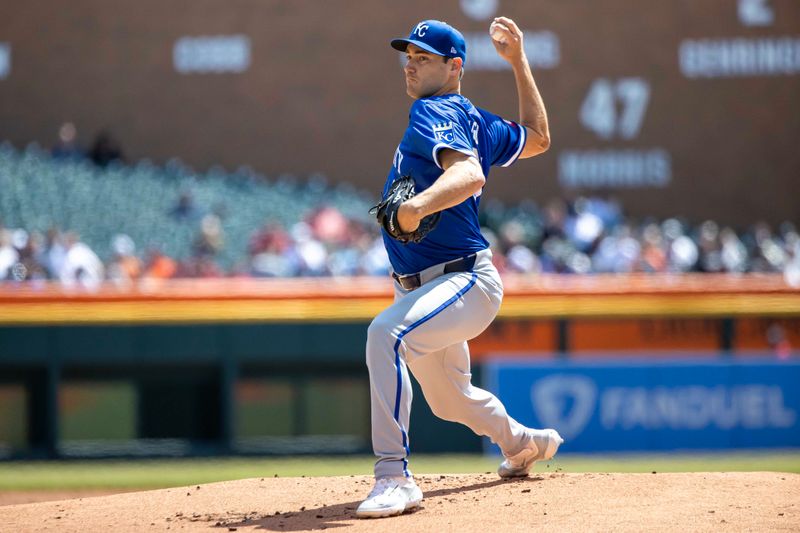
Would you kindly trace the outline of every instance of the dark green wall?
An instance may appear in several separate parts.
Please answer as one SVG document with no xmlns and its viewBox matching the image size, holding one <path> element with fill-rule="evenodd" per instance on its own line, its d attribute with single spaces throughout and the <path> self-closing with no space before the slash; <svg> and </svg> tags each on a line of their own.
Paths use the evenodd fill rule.
<svg viewBox="0 0 800 533">
<path fill-rule="evenodd" d="M 186 439 L 192 444 L 185 449 L 187 454 L 237 454 L 234 399 L 236 383 L 248 379 L 284 379 L 296 387 L 291 409 L 294 422 L 291 436 L 302 436 L 308 415 L 303 404 L 303 387 L 344 376 L 355 377 L 354 386 L 363 388 L 362 401 L 367 403 L 353 408 L 353 412 L 364 418 L 356 451 L 370 453 L 368 409 L 368 375 L 363 357 L 368 323 L 309 324 L 305 323 L 270 324 L 153 325 L 143 326 L 64 326 L 0 327 L 0 383 L 22 383 L 26 389 L 27 447 L 16 455 L 54 458 L 63 454 L 59 439 L 59 386 L 65 383 L 125 381 L 134 385 L 136 392 L 136 437 L 142 439 Z M 481 440 L 464 426 L 439 420 L 431 413 L 415 380 L 411 435 L 413 452 L 475 452 L 481 449 Z M 479 369 L 474 369 L 476 383 L 479 383 Z"/>
</svg>

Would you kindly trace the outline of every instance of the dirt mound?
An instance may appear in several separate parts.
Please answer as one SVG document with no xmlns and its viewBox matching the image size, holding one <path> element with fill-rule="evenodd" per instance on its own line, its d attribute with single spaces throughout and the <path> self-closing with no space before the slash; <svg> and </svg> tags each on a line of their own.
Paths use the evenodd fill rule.
<svg viewBox="0 0 800 533">
<path fill-rule="evenodd" d="M 492 475 L 423 475 L 416 478 L 426 497 L 419 511 L 398 517 L 376 520 L 356 520 L 354 509 L 371 488 L 372 478 L 361 476 L 326 478 L 263 478 L 98 497 L 0 507 L 0 530 L 5 531 L 158 531 L 166 529 L 188 531 L 295 531 L 345 528 L 349 532 L 385 530 L 475 532 L 532 531 L 543 526 L 552 531 L 800 531 L 800 474 L 777 473 L 598 474 L 546 473 L 515 481 L 503 481 Z"/>
<path fill-rule="evenodd" d="M 96 489 L 81 489 L 75 490 L 63 489 L 61 490 L 33 490 L 11 491 L 0 491 L 0 506 L 16 505 L 41 502 L 93 497 L 133 492 L 132 490 Z"/>
</svg>

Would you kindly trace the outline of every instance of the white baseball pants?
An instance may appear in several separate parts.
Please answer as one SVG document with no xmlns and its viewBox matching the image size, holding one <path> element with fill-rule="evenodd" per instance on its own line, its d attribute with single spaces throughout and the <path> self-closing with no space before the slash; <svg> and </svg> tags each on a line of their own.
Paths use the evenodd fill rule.
<svg viewBox="0 0 800 533">
<path fill-rule="evenodd" d="M 366 357 L 370 378 L 372 437 L 373 449 L 378 459 L 375 466 L 375 477 L 411 475 L 408 468 L 409 442 L 408 434 L 412 392 L 408 369 L 413 372 L 434 414 L 443 419 L 462 423 L 479 435 L 487 436 L 509 455 L 519 451 L 524 447 L 525 428 L 509 416 L 501 402 L 492 394 L 471 384 L 470 361 L 467 341 L 479 335 L 491 322 L 499 310 L 503 293 L 502 283 L 491 261 L 491 251 L 485 250 L 478 254 L 473 271 L 443 274 L 443 264 L 421 272 L 422 286 L 408 292 L 395 283 L 395 303 L 375 317 L 368 330 Z"/>
</svg>

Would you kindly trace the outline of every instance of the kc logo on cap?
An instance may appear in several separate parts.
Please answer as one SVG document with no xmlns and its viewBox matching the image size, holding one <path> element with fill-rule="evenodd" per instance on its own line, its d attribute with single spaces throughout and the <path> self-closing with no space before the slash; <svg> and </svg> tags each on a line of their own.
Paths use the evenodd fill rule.
<svg viewBox="0 0 800 533">
<path fill-rule="evenodd" d="M 466 63 L 466 45 L 463 35 L 455 28 L 444 22 L 436 20 L 427 20 L 417 23 L 407 38 L 398 38 L 391 41 L 391 47 L 404 52 L 410 43 L 430 53 L 452 58 L 459 57 Z"/>
<path fill-rule="evenodd" d="M 420 22 L 415 28 L 412 32 L 412 35 L 415 34 L 420 37 L 424 37 L 426 31 L 429 27 L 428 25 L 423 22 Z"/>
</svg>

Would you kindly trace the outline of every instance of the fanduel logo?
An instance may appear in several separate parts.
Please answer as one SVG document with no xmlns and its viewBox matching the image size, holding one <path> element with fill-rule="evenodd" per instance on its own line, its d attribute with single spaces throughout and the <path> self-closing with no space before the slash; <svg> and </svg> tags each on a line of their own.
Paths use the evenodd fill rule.
<svg viewBox="0 0 800 533">
<path fill-rule="evenodd" d="M 642 387 L 602 387 L 599 391 L 596 383 L 588 377 L 579 375 L 556 374 L 536 381 L 531 388 L 531 399 L 534 411 L 543 426 L 555 428 L 566 438 L 574 438 L 582 433 L 593 418 L 604 431 L 660 430 L 664 429 L 698 431 L 712 429 L 727 430 L 738 429 L 785 429 L 795 427 L 798 421 L 798 412 L 785 402 L 783 390 L 778 385 L 746 384 L 733 386 L 717 385 L 708 386 L 698 385 Z"/>
<path fill-rule="evenodd" d="M 778 429 L 794 427 L 797 422 L 797 413 L 785 403 L 782 389 L 778 386 L 758 384 L 745 384 L 731 387 L 690 385 L 670 388 L 666 387 L 645 388 L 641 387 L 611 387 L 604 390 L 601 397 L 600 420 L 603 428 L 611 430 L 651 429 L 698 430 L 714 427 L 725 430 L 736 428 L 753 429 Z"/>
<path fill-rule="evenodd" d="M 579 435 L 586 426 L 595 410 L 597 395 L 597 387 L 591 379 L 582 376 L 557 374 L 539 380 L 532 385 L 531 392 L 531 398 L 534 410 L 538 418 L 545 427 L 555 428 L 564 438 L 569 439 Z"/>
</svg>

